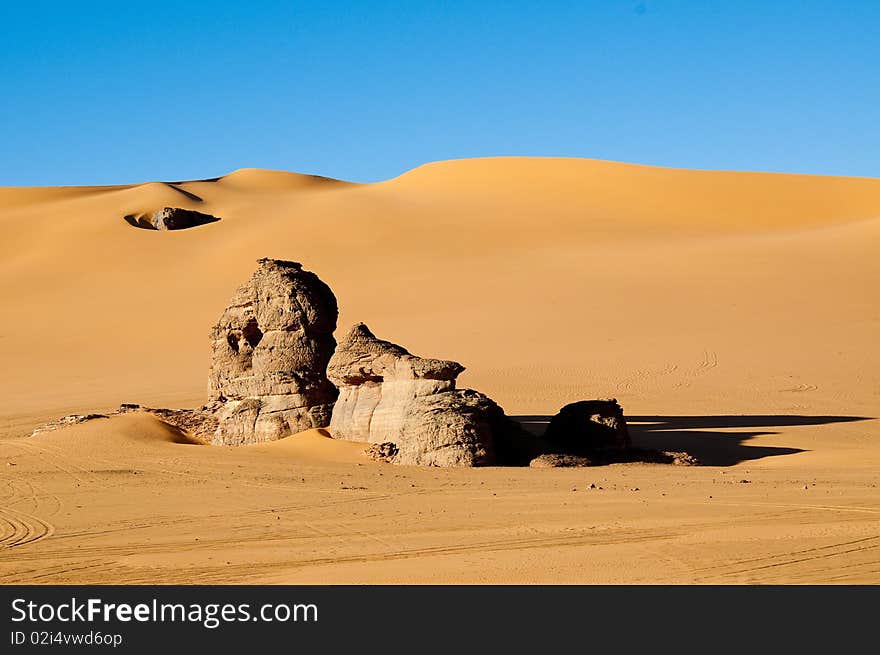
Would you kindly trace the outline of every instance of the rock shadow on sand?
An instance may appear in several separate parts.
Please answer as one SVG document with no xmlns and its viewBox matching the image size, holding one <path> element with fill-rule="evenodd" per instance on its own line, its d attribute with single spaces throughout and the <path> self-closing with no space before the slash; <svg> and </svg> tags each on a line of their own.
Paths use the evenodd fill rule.
<svg viewBox="0 0 880 655">
<path fill-rule="evenodd" d="M 697 457 L 704 466 L 729 466 L 746 461 L 805 452 L 805 449 L 795 448 L 751 445 L 745 442 L 757 436 L 772 435 L 779 432 L 765 428 L 818 425 L 870 420 L 873 417 L 847 416 L 759 415 L 717 415 L 713 416 L 632 416 L 627 418 L 627 425 L 634 445 L 638 447 L 674 451 L 684 451 Z M 552 417 L 548 415 L 522 415 L 510 417 L 520 423 L 524 429 L 537 435 L 542 435 Z M 764 428 L 760 430 L 748 428 Z"/>
</svg>

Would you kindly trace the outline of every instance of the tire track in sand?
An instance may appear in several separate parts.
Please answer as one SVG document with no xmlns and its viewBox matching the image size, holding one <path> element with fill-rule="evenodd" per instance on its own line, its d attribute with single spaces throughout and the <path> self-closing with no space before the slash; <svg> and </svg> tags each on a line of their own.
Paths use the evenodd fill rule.
<svg viewBox="0 0 880 655">
<path fill-rule="evenodd" d="M 2 538 L 0 538 L 0 547 L 9 548 L 19 547 L 36 542 L 51 536 L 56 532 L 54 526 L 40 518 L 24 512 L 3 506 L 0 510 L 0 527 L 2 527 Z"/>
</svg>

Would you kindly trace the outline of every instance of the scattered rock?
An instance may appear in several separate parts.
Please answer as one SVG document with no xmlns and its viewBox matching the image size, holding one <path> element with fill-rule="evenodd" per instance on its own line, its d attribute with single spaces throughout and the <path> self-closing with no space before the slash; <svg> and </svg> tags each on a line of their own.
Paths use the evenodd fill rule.
<svg viewBox="0 0 880 655">
<path fill-rule="evenodd" d="M 65 416 L 35 428 L 32 433 L 32 437 L 45 432 L 53 431 L 65 427 L 97 419 L 105 419 L 110 417 L 106 414 L 91 413 L 89 414 L 73 414 Z"/>
<path fill-rule="evenodd" d="M 613 464 L 632 463 L 668 464 L 683 466 L 694 466 L 699 465 L 699 460 L 685 452 L 669 451 L 636 448 L 620 449 L 607 448 L 597 450 L 575 449 L 575 452 L 547 452 L 534 459 L 541 461 L 545 461 L 557 458 L 574 458 L 589 462 L 589 464 L 577 464 L 583 466 L 588 465 L 593 466 Z M 547 444 L 544 448 L 553 449 L 558 448 L 553 444 Z M 541 466 L 547 464 L 537 464 Z"/>
<path fill-rule="evenodd" d="M 552 453 L 550 454 L 543 454 L 536 457 L 530 461 L 529 466 L 533 468 L 579 467 L 587 467 L 592 465 L 591 460 L 586 457 L 574 455 L 558 454 Z M 590 488 L 595 488 L 592 484 Z"/>
<path fill-rule="evenodd" d="M 398 449 L 395 443 L 389 442 L 371 444 L 364 452 L 369 458 L 378 461 L 391 462 L 398 453 Z"/>
<path fill-rule="evenodd" d="M 237 445 L 275 440 L 307 429 L 328 426 L 337 391 L 326 377 L 326 368 L 335 347 L 334 332 L 338 313 L 335 295 L 314 273 L 303 270 L 299 263 L 260 258 L 257 270 L 248 281 L 238 289 L 212 331 L 212 364 L 209 381 L 210 409 L 218 421 L 213 440 L 218 445 Z"/>
<path fill-rule="evenodd" d="M 106 414 L 88 414 L 84 415 L 76 414 L 65 416 L 33 429 L 32 436 L 59 429 L 64 427 L 97 419 L 103 419 L 136 411 L 141 411 L 152 414 L 169 424 L 180 429 L 199 441 L 209 442 L 217 425 L 216 418 L 204 408 L 196 410 L 190 409 L 162 409 L 152 408 L 131 403 L 122 403 L 118 409 Z"/>
<path fill-rule="evenodd" d="M 668 463 L 681 466 L 698 466 L 700 463 L 698 459 L 686 452 L 680 451 L 660 451 L 658 459 L 655 463 Z"/>
<path fill-rule="evenodd" d="M 142 407 L 141 410 L 152 414 L 198 440 L 205 443 L 209 443 L 213 440 L 218 424 L 218 419 L 208 408 L 194 409 L 171 409 Z"/>
</svg>

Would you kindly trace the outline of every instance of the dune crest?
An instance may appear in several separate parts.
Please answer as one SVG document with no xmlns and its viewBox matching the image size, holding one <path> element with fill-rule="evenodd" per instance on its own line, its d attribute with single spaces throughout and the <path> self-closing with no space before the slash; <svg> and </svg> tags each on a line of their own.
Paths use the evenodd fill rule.
<svg viewBox="0 0 880 655">
<path fill-rule="evenodd" d="M 557 158 L 500 157 L 496 158 L 452 160 L 425 164 L 383 184 L 425 193 L 455 193 L 476 199 L 524 203 L 537 211 L 564 203 L 606 220 L 625 220 L 666 227 L 679 226 L 711 230 L 720 229 L 741 231 L 825 226 L 880 217 L 880 180 L 872 178 L 838 177 L 774 173 L 690 170 L 585 159 Z"/>
<path fill-rule="evenodd" d="M 274 170 L 254 168 L 242 168 L 221 177 L 217 181 L 220 186 L 255 191 L 291 191 L 304 189 L 311 190 L 317 190 L 325 187 L 354 186 L 354 183 L 321 176 Z"/>
</svg>

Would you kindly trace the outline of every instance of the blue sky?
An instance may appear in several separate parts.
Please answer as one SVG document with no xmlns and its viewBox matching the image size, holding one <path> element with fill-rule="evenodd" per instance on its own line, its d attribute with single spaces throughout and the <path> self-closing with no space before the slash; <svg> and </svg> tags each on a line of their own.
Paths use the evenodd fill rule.
<svg viewBox="0 0 880 655">
<path fill-rule="evenodd" d="M 179 1 L 49 2 L 0 2 L 0 185 L 101 184 L 211 177 L 242 167 L 278 168 L 361 181 L 386 179 L 425 162 L 453 158 L 503 155 L 576 156 L 695 168 L 783 171 L 880 177 L 880 2 L 873 0 L 615 0 L 568 2 L 418 2 Z"/>
</svg>

